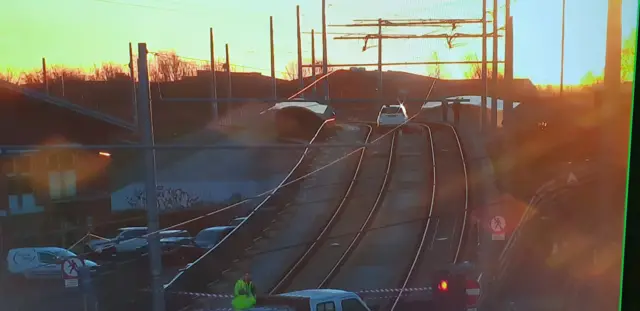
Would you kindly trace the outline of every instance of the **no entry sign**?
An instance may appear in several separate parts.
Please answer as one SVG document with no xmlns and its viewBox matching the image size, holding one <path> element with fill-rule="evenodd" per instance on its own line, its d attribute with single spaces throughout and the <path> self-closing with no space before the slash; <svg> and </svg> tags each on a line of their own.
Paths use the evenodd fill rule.
<svg viewBox="0 0 640 311">
<path fill-rule="evenodd" d="M 62 266 L 62 270 L 63 278 L 65 282 L 65 287 L 78 287 L 79 271 L 85 265 L 84 261 L 78 258 L 68 258 L 63 262 Z"/>
<path fill-rule="evenodd" d="M 506 221 L 504 217 L 500 216 L 494 216 L 490 221 L 489 225 L 492 231 L 492 240 L 505 240 L 506 225 Z"/>
</svg>

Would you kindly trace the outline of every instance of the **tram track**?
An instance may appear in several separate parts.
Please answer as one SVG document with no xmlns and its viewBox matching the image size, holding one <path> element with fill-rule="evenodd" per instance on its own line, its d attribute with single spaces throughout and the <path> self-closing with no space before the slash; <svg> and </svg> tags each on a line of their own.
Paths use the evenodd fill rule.
<svg viewBox="0 0 640 311">
<path fill-rule="evenodd" d="M 428 287 L 431 281 L 430 277 L 435 269 L 446 269 L 452 264 L 458 264 L 461 259 L 461 251 L 465 237 L 468 216 L 469 186 L 466 164 L 464 154 L 457 131 L 452 125 L 446 124 L 431 125 L 427 124 L 421 124 L 429 134 L 432 152 L 433 178 L 432 199 L 430 205 L 430 211 L 419 242 L 415 248 L 415 253 L 402 281 L 397 287 L 399 290 L 393 294 L 393 298 L 379 309 L 392 311 L 400 310 L 401 301 L 406 295 L 408 288 L 417 287 Z M 452 151 L 457 154 L 456 159 L 449 155 Z M 442 135 L 442 131 L 449 132 L 449 135 Z M 442 136 L 450 136 L 446 138 Z"/>
<path fill-rule="evenodd" d="M 315 240 L 271 289 L 268 294 L 275 294 L 303 288 L 323 288 L 338 273 L 340 268 L 349 255 L 357 246 L 366 230 L 370 227 L 376 213 L 385 195 L 393 165 L 397 132 L 380 134 L 373 134 L 376 138 L 372 141 L 380 141 L 380 144 L 363 149 L 353 177 L 343 198 L 331 218 L 320 232 Z M 372 195 L 372 189 L 379 189 L 376 195 Z M 369 125 L 369 136 L 372 135 L 372 127 Z M 359 227 L 358 231 L 354 232 L 354 227 Z M 313 256 L 321 252 L 323 256 Z"/>
</svg>

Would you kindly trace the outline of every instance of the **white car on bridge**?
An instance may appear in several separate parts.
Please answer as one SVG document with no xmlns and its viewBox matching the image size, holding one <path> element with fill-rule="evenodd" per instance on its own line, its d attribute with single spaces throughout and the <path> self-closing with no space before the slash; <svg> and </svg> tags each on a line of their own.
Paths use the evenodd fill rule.
<svg viewBox="0 0 640 311">
<path fill-rule="evenodd" d="M 380 128 L 392 127 L 396 127 L 402 125 L 408 121 L 408 117 L 406 109 L 403 104 L 397 104 L 393 105 L 386 105 L 382 107 L 379 113 L 377 120 L 377 126 Z"/>
</svg>

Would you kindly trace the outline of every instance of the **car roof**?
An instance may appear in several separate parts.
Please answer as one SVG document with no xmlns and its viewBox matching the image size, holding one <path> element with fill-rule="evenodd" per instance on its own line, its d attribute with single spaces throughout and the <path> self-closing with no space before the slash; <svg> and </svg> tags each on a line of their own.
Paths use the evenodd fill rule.
<svg viewBox="0 0 640 311">
<path fill-rule="evenodd" d="M 172 237 L 165 237 L 160 240 L 174 240 L 187 239 L 191 239 L 192 237 L 185 236 L 179 237 L 175 237 L 176 236 Z"/>
<path fill-rule="evenodd" d="M 66 250 L 66 249 L 59 247 L 50 246 L 47 246 L 43 247 L 30 247 L 16 248 L 9 250 L 12 251 L 30 250 L 41 251 L 50 251 L 48 252 L 62 251 Z"/>
<path fill-rule="evenodd" d="M 384 105 L 383 108 L 388 107 L 394 107 L 398 108 L 403 107 L 405 106 L 402 104 L 387 104 L 389 105 Z"/>
<path fill-rule="evenodd" d="M 124 227 L 122 228 L 117 229 L 120 231 L 139 230 L 148 230 L 148 228 L 146 227 Z"/>
<path fill-rule="evenodd" d="M 282 296 L 308 298 L 312 300 L 319 299 L 347 298 L 354 298 L 358 296 L 355 293 L 347 291 L 334 289 L 311 289 L 307 290 L 303 290 L 285 293 L 279 295 Z"/>
<path fill-rule="evenodd" d="M 222 231 L 235 228 L 234 226 L 217 226 L 215 227 L 211 227 L 203 229 L 199 232 L 207 232 L 218 231 Z"/>
<path fill-rule="evenodd" d="M 160 233 L 179 233 L 186 232 L 186 230 L 162 230 L 164 231 L 160 231 Z"/>
</svg>

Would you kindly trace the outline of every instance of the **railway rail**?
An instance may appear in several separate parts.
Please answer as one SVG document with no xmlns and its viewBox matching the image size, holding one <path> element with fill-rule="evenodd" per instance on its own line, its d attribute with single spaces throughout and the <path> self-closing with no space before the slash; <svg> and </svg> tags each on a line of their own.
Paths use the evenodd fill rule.
<svg viewBox="0 0 640 311">
<path fill-rule="evenodd" d="M 177 274 L 165 287 L 167 291 L 200 291 L 211 288 L 212 282 L 220 279 L 238 259 L 238 252 L 237 241 L 245 250 L 252 246 L 263 234 L 265 228 L 269 227 L 284 208 L 274 209 L 269 206 L 275 194 L 289 185 L 300 182 L 312 175 L 315 172 L 307 173 L 299 177 L 293 175 L 303 164 L 305 159 L 312 150 L 307 147 L 298 162 L 277 188 L 263 193 L 267 195 L 264 200 L 253 209 L 239 225 L 191 265 Z M 193 272 L 189 281 L 185 281 L 183 277 L 199 263 L 204 260 L 210 263 L 202 266 L 199 270 L 204 277 L 197 277 Z M 178 299 L 168 296 L 168 304 L 179 309 L 193 302 L 188 300 Z M 317 131 L 313 138 L 313 143 L 327 122 L 325 122 Z M 260 230 L 252 229 L 251 225 L 257 225 Z M 237 203 L 225 208 L 229 209 L 240 204 Z M 217 258 L 210 258 L 210 254 Z M 225 254 L 226 251 L 233 254 Z"/>
<path fill-rule="evenodd" d="M 431 126 L 427 124 L 422 124 L 429 134 L 432 154 L 433 178 L 432 199 L 430 205 L 430 212 L 412 261 L 401 284 L 399 284 L 399 291 L 395 293 L 390 305 L 380 309 L 394 311 L 400 309 L 401 301 L 407 295 L 404 295 L 408 288 L 415 286 L 429 286 L 428 276 L 434 267 L 442 267 L 447 259 L 455 265 L 461 260 L 461 253 L 467 225 L 469 194 L 469 184 L 465 157 L 456 128 L 449 124 L 438 124 L 439 130 L 443 129 L 450 132 L 456 147 L 455 151 L 459 156 L 458 175 L 450 171 L 442 173 L 443 168 L 437 169 L 437 164 L 451 160 L 451 157 L 440 156 L 437 154 L 448 153 L 449 149 L 441 149 L 436 153 L 438 139 L 434 139 L 434 134 Z M 454 217 L 450 238 L 455 240 L 451 242 L 453 247 L 452 257 L 447 258 L 446 247 L 444 252 L 433 253 L 431 257 L 438 257 L 444 253 L 443 260 L 439 261 L 435 258 L 425 258 L 425 248 L 429 232 L 433 231 L 429 249 L 433 252 L 438 232 L 438 226 L 441 222 L 441 218 L 449 217 L 448 211 L 438 212 L 438 217 L 431 217 L 435 208 L 440 209 L 444 208 L 449 209 L 455 208 L 460 209 L 451 213 Z M 457 192 L 451 193 L 458 186 L 463 186 L 464 190 L 460 199 Z M 449 205 L 450 201 L 448 197 L 454 197 L 459 199 L 453 202 L 455 206 Z M 444 163 L 444 167 L 450 170 L 455 163 Z M 430 231 L 431 224 L 436 221 L 436 227 Z M 452 182 L 448 182 L 442 177 L 451 178 Z M 442 185 L 447 186 L 453 185 L 453 189 Z"/>
<path fill-rule="evenodd" d="M 369 228 L 376 212 L 384 197 L 393 165 L 394 153 L 397 136 L 397 132 L 380 134 L 374 141 L 380 140 L 383 144 L 388 140 L 388 151 L 384 152 L 386 159 L 382 178 L 370 177 L 363 177 L 363 166 L 371 166 L 370 169 L 374 171 L 379 168 L 375 160 L 375 153 L 380 152 L 374 147 L 366 147 L 360 155 L 354 175 L 344 196 L 330 219 L 320 232 L 315 240 L 280 279 L 268 293 L 272 295 L 300 285 L 310 281 L 315 284 L 305 284 L 301 287 L 308 286 L 322 288 L 333 278 L 349 255 L 357 245 L 365 231 Z M 311 255 L 326 249 L 333 254 L 334 261 L 327 271 L 315 266 Z M 344 234 L 332 235 L 335 229 L 340 230 L 346 226 L 341 221 L 345 219 L 351 220 L 355 218 L 364 219 L 360 225 L 359 230 L 350 234 Z M 371 186 L 378 181 L 380 185 L 372 187 L 379 189 L 378 193 L 374 200 L 368 204 L 364 202 L 371 192 Z M 354 215 L 354 207 L 350 205 L 354 203 L 371 206 L 367 209 L 355 209 L 358 215 Z M 332 243 L 332 238 L 337 237 L 346 244 L 346 248 L 339 244 Z M 313 267 L 312 275 L 301 273 L 308 267 Z M 373 131 L 373 127 L 367 124 L 369 131 L 367 138 L 369 139 Z M 353 223 L 346 225 L 351 228 Z"/>
<path fill-rule="evenodd" d="M 385 283 L 391 287 L 397 286 L 398 291 L 385 297 L 377 310 L 402 310 L 403 300 L 413 287 L 424 287 L 430 285 L 427 277 L 416 277 L 430 275 L 435 267 L 445 267 L 451 263 L 456 264 L 460 261 L 467 227 L 469 192 L 469 184 L 464 154 L 456 129 L 448 124 L 433 124 L 411 123 L 421 129 L 427 136 L 430 162 L 426 167 L 431 172 L 429 183 L 431 187 L 430 199 L 422 205 L 425 217 L 412 220 L 419 223 L 417 228 L 408 231 L 417 236 L 413 249 L 410 261 L 404 271 L 396 273 L 401 279 L 400 284 Z M 357 248 L 360 253 L 359 244 L 369 232 L 377 231 L 378 227 L 371 227 L 382 217 L 377 215 L 385 200 L 391 177 L 395 172 L 398 134 L 395 130 L 391 135 L 383 134 L 388 140 L 385 151 L 375 148 L 375 143 L 362 148 L 353 175 L 338 205 L 313 241 L 309 243 L 290 267 L 268 291 L 269 295 L 301 289 L 336 287 L 333 281 Z M 368 178 L 362 176 L 371 173 L 369 165 L 375 164 L 376 159 L 379 163 L 370 167 L 378 167 L 378 177 Z M 448 242 L 438 244 L 438 233 L 446 232 Z M 368 144 L 374 135 L 371 126 L 367 125 L 368 129 L 365 140 Z M 383 159 L 386 163 L 382 172 L 380 163 Z M 349 290 L 356 290 L 347 286 L 336 286 Z M 383 137 L 377 137 L 373 142 L 380 140 L 384 143 Z M 372 189 L 378 189 L 377 195 L 373 195 Z M 387 206 L 387 214 L 394 208 Z M 385 251 L 379 247 L 376 252 Z"/>
</svg>

